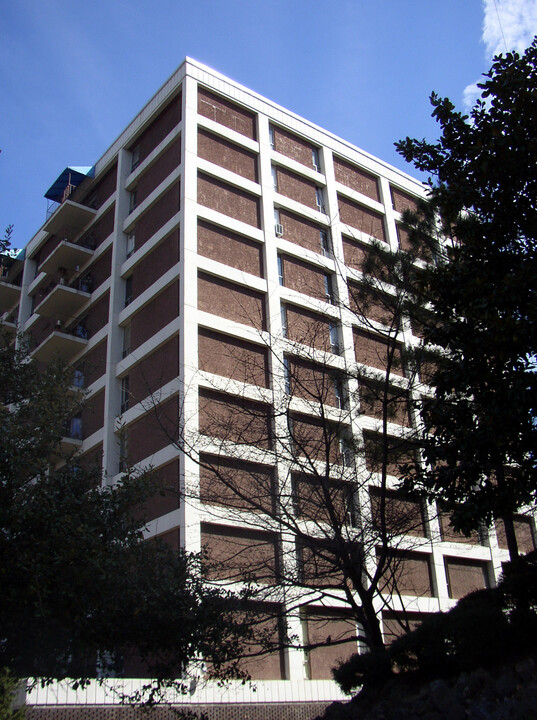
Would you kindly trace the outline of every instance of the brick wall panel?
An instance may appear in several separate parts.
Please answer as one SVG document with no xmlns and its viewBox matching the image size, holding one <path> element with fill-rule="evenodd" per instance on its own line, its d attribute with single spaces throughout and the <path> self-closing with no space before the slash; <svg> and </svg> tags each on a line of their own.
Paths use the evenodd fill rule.
<svg viewBox="0 0 537 720">
<path fill-rule="evenodd" d="M 519 516 L 514 518 L 515 534 L 517 540 L 519 552 L 523 553 L 527 553 L 535 550 L 535 542 L 533 534 L 531 518 Z M 507 539 L 505 530 L 505 526 L 502 520 L 496 520 L 496 529 L 498 544 L 500 548 L 508 550 Z"/>
<path fill-rule="evenodd" d="M 218 315 L 234 321 L 255 327 L 260 330 L 266 330 L 265 296 L 259 292 L 204 273 L 199 273 L 198 282 L 198 309 Z"/>
<path fill-rule="evenodd" d="M 139 178 L 136 187 L 138 205 L 163 181 L 181 164 L 181 141 L 178 137 L 159 157 Z"/>
<path fill-rule="evenodd" d="M 282 255 L 281 258 L 283 273 L 283 282 L 284 286 L 299 292 L 324 301 L 326 300 L 325 271 L 312 265 L 287 255 Z"/>
<path fill-rule="evenodd" d="M 88 275 L 91 282 L 92 292 L 102 285 L 111 275 L 111 271 L 112 249 L 110 248 L 103 254 L 84 272 L 83 277 L 88 279 Z"/>
<path fill-rule="evenodd" d="M 179 315 L 179 280 L 170 285 L 132 317 L 131 324 L 131 353 L 144 342 L 164 327 Z"/>
<path fill-rule="evenodd" d="M 384 411 L 384 406 L 386 406 L 386 415 L 388 422 L 396 423 L 408 427 L 411 425 L 410 416 L 409 399 L 408 392 L 396 387 L 391 387 L 386 390 L 383 383 L 374 381 L 369 378 L 360 378 L 359 383 L 360 413 L 381 420 L 383 419 Z"/>
<path fill-rule="evenodd" d="M 167 271 L 179 262 L 179 231 L 174 231 L 155 247 L 143 259 L 136 267 L 133 273 L 132 287 L 133 293 L 133 298 L 137 297 L 159 280 Z"/>
<path fill-rule="evenodd" d="M 109 309 L 109 291 L 107 291 L 96 303 L 91 306 L 86 315 L 86 327 L 89 338 L 93 337 L 96 333 L 108 323 Z"/>
<path fill-rule="evenodd" d="M 340 158 L 334 157 L 334 163 L 335 177 L 336 181 L 380 203 L 380 196 L 377 177 L 367 171 Z"/>
<path fill-rule="evenodd" d="M 200 86 L 198 89 L 198 113 L 254 140 L 256 139 L 256 118 L 255 114 L 208 90 Z"/>
<path fill-rule="evenodd" d="M 199 220 L 198 225 L 198 253 L 206 257 L 260 277 L 264 277 L 263 266 L 263 245 L 260 243 L 222 228 Z"/>
<path fill-rule="evenodd" d="M 179 337 L 175 335 L 163 345 L 142 360 L 129 371 L 129 399 L 130 407 L 142 401 L 179 375 Z"/>
<path fill-rule="evenodd" d="M 116 190 L 117 174 L 117 160 L 110 169 L 103 175 L 88 187 L 85 180 L 80 187 L 80 190 L 73 195 L 73 199 L 96 209 L 100 208 Z M 78 199 L 82 194 L 82 200 Z"/>
<path fill-rule="evenodd" d="M 308 610 L 305 614 L 308 640 L 309 644 L 328 643 L 327 645 L 312 649 L 308 653 L 308 671 L 309 679 L 316 680 L 332 679 L 332 669 L 340 662 L 347 661 L 353 654 L 358 652 L 356 637 L 356 626 L 351 617 L 342 617 L 342 613 L 319 608 Z"/>
<path fill-rule="evenodd" d="M 198 177 L 198 203 L 228 216 L 255 227 L 260 228 L 260 202 L 258 198 L 238 188 L 232 186 L 219 180 L 200 173 Z"/>
<path fill-rule="evenodd" d="M 85 232 L 78 242 L 78 244 L 91 249 L 96 249 L 104 240 L 110 236 L 114 229 L 114 222 L 115 204 L 113 204 L 106 213 Z"/>
<path fill-rule="evenodd" d="M 387 531 L 390 535 L 408 535 L 425 538 L 427 534 L 422 503 L 402 498 L 396 491 L 386 491 L 384 494 L 385 506 L 384 519 L 386 523 Z M 370 492 L 372 519 L 375 528 L 380 530 L 382 518 L 381 512 L 382 492 L 378 487 L 370 487 Z"/>
<path fill-rule="evenodd" d="M 458 599 L 473 591 L 487 587 L 486 563 L 459 558 L 445 558 L 445 564 L 448 582 L 449 592 L 451 598 Z"/>
<path fill-rule="evenodd" d="M 312 209 L 317 210 L 316 193 L 316 186 L 314 182 L 306 178 L 301 177 L 283 167 L 277 167 L 276 171 L 277 175 L 277 192 L 287 197 L 305 205 Z"/>
<path fill-rule="evenodd" d="M 142 513 L 146 520 L 149 521 L 162 516 L 180 507 L 180 474 L 179 461 L 175 460 L 162 467 L 155 469 L 152 474 L 152 481 L 155 485 L 155 493 L 143 504 Z"/>
<path fill-rule="evenodd" d="M 198 337 L 199 366 L 201 370 L 255 385 L 269 387 L 268 353 L 266 348 L 209 330 L 200 327 Z"/>
<path fill-rule="evenodd" d="M 388 354 L 392 352 L 390 346 L 385 338 L 375 334 L 360 330 L 355 328 L 353 332 L 355 357 L 357 362 L 379 369 L 384 371 L 387 367 Z M 397 346 L 394 351 L 391 372 L 398 375 L 404 375 L 404 369 L 402 347 Z"/>
<path fill-rule="evenodd" d="M 169 220 L 180 211 L 180 183 L 178 182 L 171 186 L 137 221 L 134 228 L 136 239 L 136 248 L 141 247 L 148 240 Z"/>
<path fill-rule="evenodd" d="M 385 584 L 381 586 L 381 592 L 393 594 L 395 592 L 405 595 L 420 597 L 433 597 L 434 593 L 429 556 L 427 554 L 408 552 L 399 552 L 393 551 L 389 567 L 384 578 Z"/>
<path fill-rule="evenodd" d="M 251 580 L 262 583 L 275 582 L 278 575 L 278 544 L 276 535 L 252 530 L 213 525 L 201 524 L 201 543 L 207 554 L 205 565 L 206 576 L 211 580 L 229 580 L 239 582 L 246 580 Z"/>
<path fill-rule="evenodd" d="M 391 188 L 392 200 L 394 209 L 400 212 L 403 212 L 408 209 L 414 212 L 417 210 L 417 199 L 411 195 L 394 187 Z"/>
<path fill-rule="evenodd" d="M 198 131 L 198 156 L 204 159 L 239 175 L 254 182 L 258 182 L 257 155 L 254 153 L 212 133 L 200 128 Z"/>
<path fill-rule="evenodd" d="M 104 390 L 98 393 L 86 402 L 82 410 L 82 429 L 84 438 L 90 437 L 95 432 L 103 427 L 104 419 Z"/>
<path fill-rule="evenodd" d="M 304 399 L 315 402 L 321 402 L 337 408 L 338 402 L 336 395 L 335 388 L 336 374 L 325 367 L 302 360 L 297 358 L 287 357 L 289 382 L 291 394 Z"/>
<path fill-rule="evenodd" d="M 313 168 L 312 155 L 313 145 L 304 139 L 275 125 L 273 128 L 274 140 L 274 149 L 278 152 L 310 168 Z"/>
<path fill-rule="evenodd" d="M 338 194 L 338 201 L 339 213 L 341 222 L 357 229 L 370 237 L 378 239 L 387 242 L 383 216 L 376 212 L 366 207 L 353 202 Z"/>
<path fill-rule="evenodd" d="M 157 117 L 149 126 L 138 138 L 132 147 L 139 147 L 139 162 L 142 162 L 160 143 L 173 129 L 181 120 L 182 105 L 181 98 L 181 94 L 179 94 L 161 111 Z"/>
<path fill-rule="evenodd" d="M 287 315 L 288 337 L 292 340 L 326 352 L 330 352 L 330 340 L 329 329 L 330 323 L 329 319 L 321 315 L 291 305 L 287 305 Z"/>
<path fill-rule="evenodd" d="M 342 236 L 342 239 L 345 264 L 349 267 L 361 271 L 363 271 L 364 264 L 369 256 L 370 250 L 368 246 L 353 239 L 347 236 Z"/>
<path fill-rule="evenodd" d="M 78 364 L 84 375 L 84 386 L 88 387 L 106 372 L 107 339 L 105 338 L 101 343 L 86 353 Z"/>
<path fill-rule="evenodd" d="M 199 396 L 199 432 L 225 441 L 229 441 L 241 444 L 253 445 L 266 449 L 271 449 L 273 441 L 271 423 L 271 411 L 267 406 L 239 397 L 202 389 Z"/>
<path fill-rule="evenodd" d="M 275 509 L 275 480 L 273 468 L 259 465 L 231 458 L 200 455 L 200 500 L 205 503 L 226 507 L 234 510 L 243 509 L 253 512 L 262 512 L 273 513 Z"/>
<path fill-rule="evenodd" d="M 313 222 L 282 209 L 279 210 L 280 219 L 283 229 L 283 237 L 287 240 L 307 249 L 317 253 L 321 253 L 320 227 Z"/>
<path fill-rule="evenodd" d="M 153 454 L 167 446 L 177 437 L 179 421 L 179 405 L 177 395 L 153 408 L 147 413 L 128 427 L 128 438 L 127 445 L 129 462 L 134 464 L 143 460 L 149 460 Z"/>
</svg>

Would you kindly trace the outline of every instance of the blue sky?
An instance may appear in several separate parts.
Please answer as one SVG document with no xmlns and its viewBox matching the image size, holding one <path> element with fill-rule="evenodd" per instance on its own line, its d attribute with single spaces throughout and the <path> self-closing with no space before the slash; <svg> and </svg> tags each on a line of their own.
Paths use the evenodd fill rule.
<svg viewBox="0 0 537 720">
<path fill-rule="evenodd" d="M 488 68 L 494 51 L 525 47 L 537 31 L 537 0 L 410 0 L 331 0 L 199 0 L 187 3 L 182 0 L 90 0 L 2 0 L 0 56 L 0 230 L 11 223 L 15 226 L 13 246 L 23 247 L 45 220 L 45 192 L 66 165 L 92 165 L 187 55 L 196 59 L 405 171 L 414 173 L 395 152 L 393 142 L 406 136 L 436 138 L 436 127 L 430 116 L 428 97 L 432 89 L 449 97 L 460 107 L 474 96 L 474 83 Z"/>
</svg>

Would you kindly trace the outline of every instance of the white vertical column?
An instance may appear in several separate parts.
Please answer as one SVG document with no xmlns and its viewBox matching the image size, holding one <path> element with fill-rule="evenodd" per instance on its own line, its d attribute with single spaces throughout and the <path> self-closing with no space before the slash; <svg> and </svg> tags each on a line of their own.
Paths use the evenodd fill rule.
<svg viewBox="0 0 537 720">
<path fill-rule="evenodd" d="M 181 207 L 180 308 L 179 367 L 180 387 L 180 425 L 186 437 L 193 436 L 198 432 L 198 348 L 197 245 L 197 81 L 186 74 L 183 84 L 183 174 L 181 185 Z M 181 462 L 181 491 L 183 499 L 181 505 L 181 543 L 186 550 L 196 552 L 201 551 L 201 536 L 199 518 L 199 467 L 194 458 L 184 453 Z"/>
<path fill-rule="evenodd" d="M 112 250 L 108 328 L 106 362 L 103 443 L 103 469 L 105 473 L 105 482 L 118 474 L 119 452 L 119 436 L 115 433 L 116 421 L 120 406 L 120 388 L 116 376 L 116 366 L 121 357 L 122 345 L 122 330 L 118 324 L 118 316 L 124 305 L 124 288 L 121 276 L 121 266 L 126 256 L 126 247 L 123 223 L 129 212 L 130 195 L 125 188 L 125 181 L 130 172 L 132 154 L 123 148 L 118 152 L 118 160 L 114 218 L 114 237 Z"/>
</svg>

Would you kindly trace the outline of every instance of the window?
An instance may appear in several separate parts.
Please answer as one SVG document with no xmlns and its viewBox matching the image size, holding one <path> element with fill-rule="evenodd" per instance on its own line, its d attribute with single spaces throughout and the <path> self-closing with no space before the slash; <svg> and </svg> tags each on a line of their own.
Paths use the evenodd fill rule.
<svg viewBox="0 0 537 720">
<path fill-rule="evenodd" d="M 275 233 L 277 237 L 282 237 L 283 235 L 283 227 L 280 221 L 280 212 L 278 208 L 275 208 L 274 211 Z"/>
<path fill-rule="evenodd" d="M 129 409 L 129 376 L 127 376 L 121 379 L 121 402 L 120 409 L 121 415 Z"/>
<path fill-rule="evenodd" d="M 324 196 L 323 189 L 319 187 L 316 187 L 316 200 L 317 208 L 320 212 L 325 213 L 324 198 Z"/>
<path fill-rule="evenodd" d="M 137 192 L 138 191 L 134 190 L 130 193 L 129 208 L 129 213 L 133 212 L 137 206 Z"/>
<path fill-rule="evenodd" d="M 313 168 L 318 172 L 322 171 L 321 170 L 320 155 L 318 148 L 312 148 L 312 162 Z"/>
<path fill-rule="evenodd" d="M 353 463 L 353 454 L 350 446 L 348 441 L 344 438 L 339 438 L 339 451 L 341 456 L 342 464 L 346 467 L 352 467 Z"/>
<path fill-rule="evenodd" d="M 340 350 L 339 345 L 339 336 L 338 327 L 335 322 L 329 322 L 329 333 L 331 353 L 332 352 L 336 354 L 339 354 Z"/>
<path fill-rule="evenodd" d="M 282 287 L 284 284 L 284 279 L 283 262 L 282 258 L 279 254 L 277 257 L 278 267 L 278 271 L 279 283 Z"/>
<path fill-rule="evenodd" d="M 275 149 L 275 137 L 274 128 L 271 124 L 269 127 L 269 138 L 270 146 L 274 151 Z"/>
<path fill-rule="evenodd" d="M 287 314 L 286 307 L 282 305 L 281 310 L 281 318 L 282 332 L 282 336 L 287 339 L 288 333 Z"/>
<path fill-rule="evenodd" d="M 329 274 L 325 274 L 324 277 L 325 294 L 327 302 L 334 304 L 333 277 Z"/>
<path fill-rule="evenodd" d="M 84 374 L 84 372 L 80 369 L 75 369 L 73 377 L 73 386 L 77 388 L 84 388 L 85 379 Z"/>
<path fill-rule="evenodd" d="M 127 235 L 126 246 L 126 259 L 130 258 L 133 254 L 135 250 L 135 232 L 132 232 Z"/>
<path fill-rule="evenodd" d="M 336 401 L 336 404 L 339 409 L 345 409 L 345 397 L 344 393 L 343 384 L 340 378 L 336 377 L 334 380 L 334 393 Z"/>
<path fill-rule="evenodd" d="M 70 419 L 68 434 L 69 438 L 74 439 L 82 439 L 82 421 L 81 414 L 79 413 Z"/>
<path fill-rule="evenodd" d="M 93 292 L 93 277 L 90 271 L 79 280 L 79 290 L 89 293 Z"/>
<path fill-rule="evenodd" d="M 140 150 L 139 146 L 136 146 L 132 149 L 131 154 L 131 172 L 133 172 L 138 166 L 140 162 Z"/>
<path fill-rule="evenodd" d="M 321 229 L 320 232 L 320 242 L 322 254 L 325 256 L 331 256 L 331 247 L 329 234 L 327 230 Z"/>
<path fill-rule="evenodd" d="M 131 338 L 131 327 L 130 323 L 123 328 L 123 337 L 122 354 L 122 358 L 124 358 L 130 354 Z"/>
<path fill-rule="evenodd" d="M 278 183 L 277 168 L 273 165 L 271 169 L 272 173 L 272 176 L 273 188 L 275 192 L 278 192 Z"/>
<path fill-rule="evenodd" d="M 284 357 L 283 363 L 284 371 L 284 376 L 285 392 L 288 394 L 291 394 L 290 369 L 289 357 Z"/>
<path fill-rule="evenodd" d="M 132 302 L 133 296 L 132 298 L 133 288 L 132 289 L 133 281 L 133 277 L 132 275 L 125 279 L 125 308 Z"/>
<path fill-rule="evenodd" d="M 119 472 L 123 472 L 128 466 L 128 439 L 127 430 L 123 428 L 119 436 L 119 461 L 118 466 Z"/>
</svg>

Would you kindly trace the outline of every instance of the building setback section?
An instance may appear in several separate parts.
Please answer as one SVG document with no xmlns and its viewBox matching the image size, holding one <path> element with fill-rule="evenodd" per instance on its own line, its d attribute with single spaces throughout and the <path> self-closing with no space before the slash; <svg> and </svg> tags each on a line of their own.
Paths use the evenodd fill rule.
<svg viewBox="0 0 537 720">
<path fill-rule="evenodd" d="M 400 213 L 425 192 L 414 179 L 197 62 L 187 58 L 92 168 L 66 168 L 47 194 L 60 205 L 27 245 L 25 258 L 6 264 L 0 279 L 0 311 L 6 327 L 18 327 L 31 342 L 35 356 L 46 362 L 58 354 L 73 364 L 78 382 L 88 390 L 88 405 L 71 429 L 83 458 L 99 458 L 109 483 L 129 464 L 155 467 L 164 491 L 148 504 L 148 536 L 159 535 L 175 546 L 198 552 L 205 545 L 218 563 L 212 579 L 236 584 L 256 566 L 258 583 L 277 583 L 289 564 L 303 563 L 304 578 L 318 560 L 309 549 L 294 546 L 262 520 L 241 522 L 241 492 L 256 498 L 258 518 L 269 512 L 291 476 L 297 517 L 308 519 L 315 490 L 308 479 L 292 473 L 290 462 L 275 451 L 275 412 L 293 396 L 292 428 L 314 457 L 319 437 L 318 415 L 307 397 L 319 397 L 329 413 L 348 412 L 346 434 L 365 448 L 362 473 L 370 473 L 372 483 L 361 500 L 376 512 L 374 448 L 380 410 L 374 394 L 385 369 L 384 319 L 373 301 L 367 322 L 358 318 L 354 289 L 360 287 L 363 266 L 375 238 L 390 252 L 406 242 Z M 280 599 L 270 601 L 304 645 L 338 638 L 337 643 L 306 651 L 289 648 L 244 663 L 258 685 L 257 695 L 247 685 L 228 693 L 233 702 L 292 701 L 297 712 L 305 702 L 327 702 L 340 696 L 329 673 L 333 664 L 358 650 L 355 624 L 335 592 L 331 600 L 311 601 L 298 610 Z M 413 619 L 448 606 L 468 591 L 494 582 L 507 555 L 501 527 L 483 539 L 458 537 L 432 508 L 409 508 L 419 520 L 412 537 L 421 539 L 398 553 L 402 599 L 393 602 L 396 610 L 405 605 Z M 389 397 L 403 396 L 404 404 L 390 421 L 390 432 L 399 439 L 412 422 L 411 393 L 405 394 L 404 348 L 417 342 L 409 327 L 401 333 Z M 370 378 L 354 392 L 347 385 L 348 369 L 366 368 Z M 204 686 L 188 702 L 204 704 L 221 701 L 219 690 Z M 533 521 L 521 518 L 517 526 L 525 547 L 533 548 Z M 182 437 L 197 437 L 196 458 L 180 452 Z M 333 447 L 330 461 L 345 466 L 345 448 Z M 392 612 L 383 617 L 387 637 L 397 631 Z M 46 704 L 37 688 L 31 701 Z M 239 493 L 224 482 L 228 471 Z M 267 605 L 256 608 L 262 622 Z"/>
</svg>

